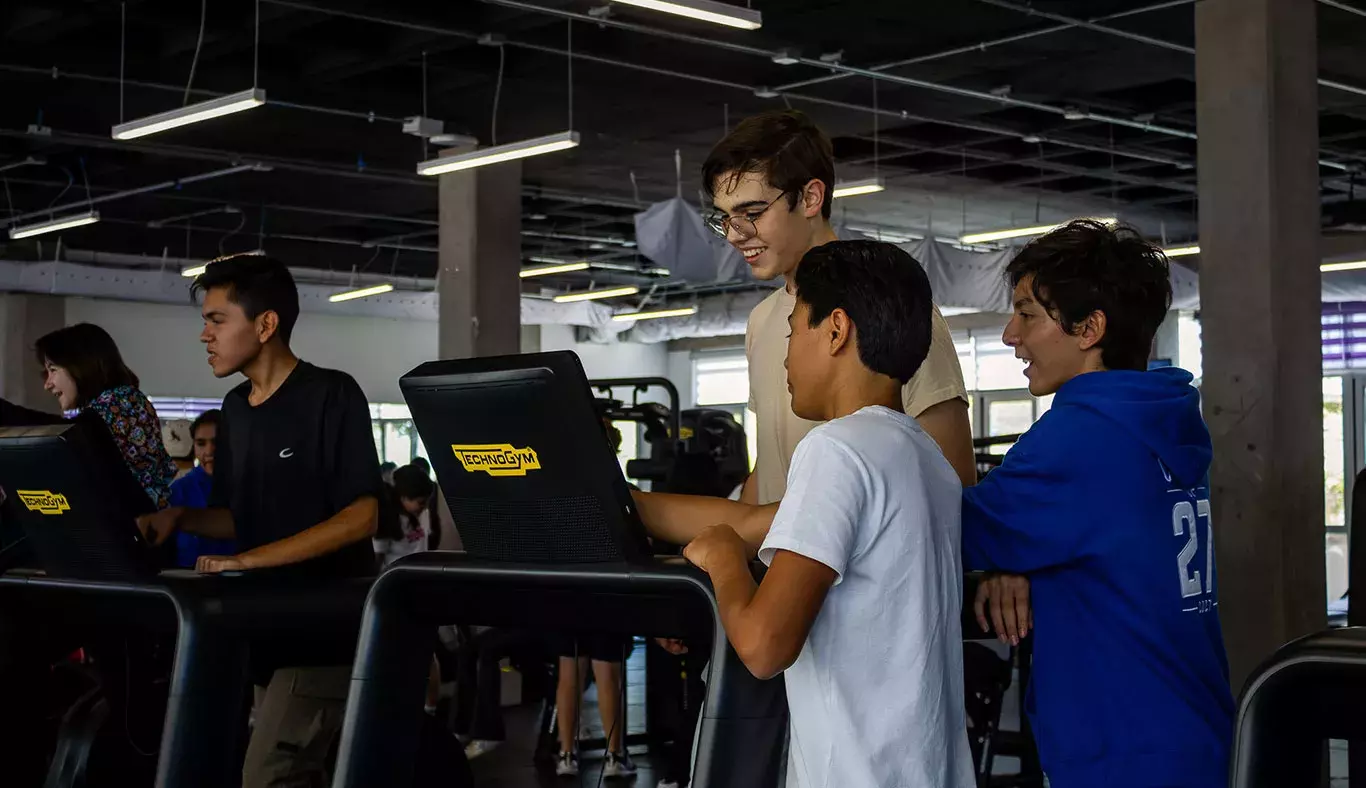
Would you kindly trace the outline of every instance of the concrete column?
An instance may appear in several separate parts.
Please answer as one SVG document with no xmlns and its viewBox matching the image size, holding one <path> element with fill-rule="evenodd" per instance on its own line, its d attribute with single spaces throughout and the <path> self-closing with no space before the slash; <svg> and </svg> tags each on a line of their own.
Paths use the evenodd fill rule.
<svg viewBox="0 0 1366 788">
<path fill-rule="evenodd" d="M 1325 626 L 1323 447 L 1321 413 L 1319 211 L 1315 0 L 1205 0 L 1195 6 L 1201 266 L 1200 283 L 1204 352 L 1203 404 L 1214 444 L 1211 492 L 1222 620 L 1235 694 L 1258 663 L 1284 642 Z"/>
<path fill-rule="evenodd" d="M 0 396 L 12 403 L 37 410 L 55 413 L 60 412 L 56 399 L 43 389 L 43 381 L 34 352 L 35 343 L 42 336 L 65 326 L 65 297 L 29 294 L 0 294 Z"/>
<path fill-rule="evenodd" d="M 442 359 L 512 354 L 520 351 L 520 267 L 521 163 L 514 161 L 439 176 L 439 335 L 438 352 Z"/>
</svg>

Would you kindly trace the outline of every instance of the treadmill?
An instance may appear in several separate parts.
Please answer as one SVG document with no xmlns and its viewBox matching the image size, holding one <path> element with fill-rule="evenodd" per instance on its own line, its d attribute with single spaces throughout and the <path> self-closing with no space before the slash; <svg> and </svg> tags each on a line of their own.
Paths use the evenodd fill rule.
<svg viewBox="0 0 1366 788">
<path fill-rule="evenodd" d="M 225 788 L 240 785 L 250 650 L 254 645 L 267 647 L 273 655 L 288 654 L 290 664 L 344 664 L 351 661 L 363 603 L 373 577 L 324 584 L 277 570 L 242 572 L 240 576 L 200 575 L 188 570 L 159 571 L 154 549 L 143 540 L 133 518 L 154 508 L 122 460 L 108 430 L 99 416 L 88 412 L 68 422 L 0 428 L 0 484 L 4 519 L 22 528 L 25 546 L 31 546 L 39 568 L 14 568 L 0 573 L 0 606 L 23 613 L 18 619 L 74 633 L 78 645 L 97 632 L 117 632 L 175 636 L 175 652 L 155 780 L 157 788 Z M 47 786 L 79 784 L 83 757 L 60 736 Z M 108 725 L 125 725 L 125 720 L 109 720 Z"/>
<path fill-rule="evenodd" d="M 708 684 L 694 752 L 692 785 L 696 788 L 771 788 L 782 776 L 787 703 L 781 678 L 762 682 L 750 674 L 726 641 L 708 576 L 680 559 L 653 558 L 628 487 L 606 440 L 580 360 L 571 351 L 528 355 L 430 362 L 405 375 L 399 382 L 424 444 L 433 448 L 431 461 L 467 552 L 428 552 L 401 559 L 378 578 L 366 602 L 333 788 L 411 785 L 434 626 L 456 623 L 571 632 L 680 637 L 711 648 Z"/>
</svg>

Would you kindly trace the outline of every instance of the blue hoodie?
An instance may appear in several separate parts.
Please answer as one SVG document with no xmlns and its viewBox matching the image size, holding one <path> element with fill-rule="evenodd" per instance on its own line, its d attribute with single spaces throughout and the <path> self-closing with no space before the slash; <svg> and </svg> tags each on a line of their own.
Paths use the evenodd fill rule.
<svg viewBox="0 0 1366 788">
<path fill-rule="evenodd" d="M 1035 642 L 1032 681 L 1026 702 L 1043 767 L 1054 788 L 1222 788 L 1226 783 L 1234 710 L 1218 616 L 1207 483 L 1212 448 L 1189 372 L 1168 368 L 1148 372 L 1110 371 L 1079 375 L 1059 389 L 1052 407 L 978 486 L 963 490 L 962 533 L 965 568 L 1023 573 L 1030 578 Z"/>
</svg>

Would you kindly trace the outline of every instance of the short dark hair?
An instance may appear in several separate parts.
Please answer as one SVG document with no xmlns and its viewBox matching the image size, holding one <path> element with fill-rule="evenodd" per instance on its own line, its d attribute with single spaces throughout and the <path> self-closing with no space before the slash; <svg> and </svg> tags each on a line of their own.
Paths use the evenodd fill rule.
<svg viewBox="0 0 1366 788">
<path fill-rule="evenodd" d="M 287 347 L 300 310 L 297 286 L 287 266 L 280 260 L 265 255 L 238 254 L 211 261 L 191 285 L 192 298 L 216 288 L 227 288 L 229 300 L 241 306 L 248 319 L 253 320 L 267 311 L 276 312 L 278 319 L 278 335 Z"/>
<path fill-rule="evenodd" d="M 762 174 L 770 185 L 786 192 L 790 209 L 796 207 L 803 187 L 813 179 L 822 181 L 826 187 L 822 211 L 823 218 L 830 219 L 835 175 L 833 148 L 830 139 L 802 111 L 783 110 L 764 113 L 743 120 L 713 147 L 702 167 L 703 189 L 708 198 L 714 200 L 717 180 L 729 174 L 732 184 L 746 173 Z"/>
<path fill-rule="evenodd" d="M 425 474 L 430 475 L 431 471 L 431 467 L 430 463 L 426 458 L 419 456 L 412 458 L 411 464 L 422 470 Z"/>
<path fill-rule="evenodd" d="M 80 323 L 45 334 L 35 344 L 35 355 L 40 366 L 49 362 L 65 369 L 76 386 L 77 404 L 83 408 L 103 392 L 120 386 L 139 387 L 139 379 L 125 363 L 113 338 L 101 327 L 88 323 Z"/>
<path fill-rule="evenodd" d="M 393 483 L 396 494 L 401 498 L 425 500 L 431 497 L 434 486 L 427 473 L 415 464 L 409 464 L 395 470 L 393 474 Z"/>
<path fill-rule="evenodd" d="M 221 411 L 217 409 L 210 409 L 202 413 L 194 419 L 191 425 L 190 436 L 192 441 L 199 429 L 203 426 L 213 426 L 217 428 L 221 421 Z"/>
<path fill-rule="evenodd" d="M 1032 276 L 1032 293 L 1066 333 L 1075 335 L 1089 315 L 1098 310 L 1106 315 L 1105 333 L 1099 344 L 1105 368 L 1115 370 L 1146 370 L 1154 338 L 1172 303 L 1169 260 L 1159 247 L 1144 240 L 1136 229 L 1120 224 L 1112 226 L 1092 220 L 1076 219 L 1030 242 L 1006 268 L 1012 290 L 1025 278 Z"/>
<path fill-rule="evenodd" d="M 836 309 L 843 309 L 857 328 L 857 347 L 860 361 L 871 370 L 905 383 L 912 378 L 928 355 L 931 341 L 933 304 L 930 282 L 921 264 L 907 252 L 889 243 L 864 240 L 831 241 L 809 250 L 801 260 L 795 275 L 796 298 L 810 307 L 809 326 L 816 327 Z"/>
</svg>

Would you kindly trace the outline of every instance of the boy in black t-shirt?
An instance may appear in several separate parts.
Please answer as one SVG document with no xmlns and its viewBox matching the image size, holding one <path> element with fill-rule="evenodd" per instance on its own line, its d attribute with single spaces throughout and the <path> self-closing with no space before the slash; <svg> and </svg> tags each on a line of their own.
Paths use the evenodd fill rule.
<svg viewBox="0 0 1366 788">
<path fill-rule="evenodd" d="M 366 398 L 354 378 L 343 372 L 318 368 L 295 357 L 288 342 L 299 313 L 297 288 L 285 264 L 263 256 L 235 256 L 212 262 L 191 288 L 203 297 L 204 330 L 201 335 L 215 376 L 222 378 L 241 372 L 247 379 L 224 398 L 212 491 L 207 509 L 170 508 L 143 519 L 140 523 L 158 545 L 178 529 L 206 537 L 235 539 L 242 552 L 232 556 L 201 555 L 195 568 L 203 574 L 291 566 L 289 571 L 321 579 L 373 574 L 376 565 L 370 539 L 376 529 L 381 482 Z M 339 726 L 349 680 L 349 667 L 276 670 L 258 710 L 242 776 L 244 788 L 273 784 L 282 779 L 321 772 L 331 738 Z M 315 720 L 331 721 L 319 730 Z"/>
</svg>

